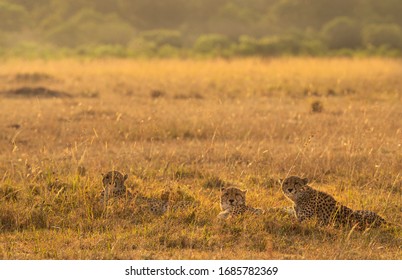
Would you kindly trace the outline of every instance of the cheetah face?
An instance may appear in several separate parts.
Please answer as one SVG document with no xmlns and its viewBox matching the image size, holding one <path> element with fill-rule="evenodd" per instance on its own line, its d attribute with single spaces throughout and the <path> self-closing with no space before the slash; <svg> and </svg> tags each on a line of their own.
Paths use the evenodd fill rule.
<svg viewBox="0 0 402 280">
<path fill-rule="evenodd" d="M 234 206 L 238 206 L 245 205 L 246 201 L 246 194 L 247 190 L 241 190 L 237 188 L 233 187 L 229 187 L 231 188 L 224 188 L 222 189 L 221 198 L 221 202 L 220 202 L 222 210 L 226 210 L 231 208 Z"/>
<path fill-rule="evenodd" d="M 105 189 L 109 191 L 109 192 L 113 194 L 118 192 L 125 191 L 125 189 L 124 182 L 128 179 L 128 174 L 124 175 L 118 171 L 110 171 L 104 175 L 102 181 Z"/>
<path fill-rule="evenodd" d="M 165 202 L 169 201 L 170 191 L 164 191 L 161 195 L 160 197 L 163 202 Z"/>
<path fill-rule="evenodd" d="M 283 180 L 281 180 L 282 186 L 282 190 L 286 197 L 287 197 L 293 201 L 296 199 L 298 194 L 302 191 L 303 191 L 308 182 L 308 178 L 302 178 L 295 176 L 291 176 Z"/>
</svg>

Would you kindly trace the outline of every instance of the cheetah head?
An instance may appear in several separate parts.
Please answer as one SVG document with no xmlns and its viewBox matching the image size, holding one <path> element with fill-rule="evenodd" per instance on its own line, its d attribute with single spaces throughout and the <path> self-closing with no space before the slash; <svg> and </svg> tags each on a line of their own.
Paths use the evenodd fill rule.
<svg viewBox="0 0 402 280">
<path fill-rule="evenodd" d="M 111 194 L 116 194 L 121 192 L 125 192 L 125 188 L 124 183 L 127 179 L 129 175 L 124 175 L 118 171 L 110 171 L 103 175 L 103 177 L 102 182 L 105 189 L 106 190 Z"/>
<path fill-rule="evenodd" d="M 298 194 L 305 189 L 308 183 L 308 179 L 306 178 L 302 178 L 295 176 L 290 176 L 283 180 L 280 180 L 282 188 L 282 190 L 286 197 L 293 201 L 296 199 Z"/>
<path fill-rule="evenodd" d="M 242 190 L 238 188 L 232 187 L 228 187 L 230 188 L 222 188 L 222 190 L 220 202 L 221 208 L 222 210 L 226 210 L 234 206 L 236 206 L 245 205 L 246 201 L 246 196 L 247 190 Z"/>
<path fill-rule="evenodd" d="M 170 193 L 170 192 L 168 189 L 167 191 L 163 191 L 160 197 L 160 199 L 164 202 L 165 202 L 169 201 Z"/>
</svg>

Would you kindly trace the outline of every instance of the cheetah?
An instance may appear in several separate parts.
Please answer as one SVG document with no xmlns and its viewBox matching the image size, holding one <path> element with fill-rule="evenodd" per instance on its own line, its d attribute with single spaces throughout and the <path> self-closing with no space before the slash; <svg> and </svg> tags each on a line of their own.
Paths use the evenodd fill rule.
<svg viewBox="0 0 402 280">
<path fill-rule="evenodd" d="M 162 215 L 168 210 L 169 206 L 169 201 L 170 191 L 165 191 L 161 194 L 160 199 L 156 198 L 151 198 L 138 195 L 135 198 L 135 204 L 139 205 L 142 208 L 144 208 L 153 214 L 158 215 Z"/>
<path fill-rule="evenodd" d="M 181 200 L 182 201 L 177 201 L 173 203 L 169 203 L 169 209 L 173 211 L 180 211 L 178 210 L 184 211 L 188 209 L 192 209 L 196 208 L 200 206 L 200 202 L 199 201 Z"/>
<path fill-rule="evenodd" d="M 320 225 L 326 225 L 331 224 L 351 226 L 356 224 L 358 229 L 363 229 L 369 226 L 373 227 L 377 227 L 386 221 L 375 213 L 370 211 L 365 211 L 361 210 L 355 211 L 339 203 L 329 194 L 314 189 L 307 185 L 308 183 L 308 179 L 295 176 L 291 176 L 280 182 L 282 183 L 282 190 L 285 196 L 294 203 L 294 211 L 298 221 L 301 222 L 304 220 L 315 217 Z"/>
<path fill-rule="evenodd" d="M 242 190 L 238 188 L 234 187 L 227 188 L 222 188 L 220 200 L 220 205 L 222 210 L 217 217 L 220 219 L 225 219 L 231 216 L 236 216 L 247 212 L 259 215 L 264 213 L 263 209 L 258 208 L 254 208 L 246 205 L 246 196 L 247 190 Z"/>
<path fill-rule="evenodd" d="M 200 206 L 200 202 L 195 200 L 194 197 L 193 197 L 189 195 L 185 192 L 180 189 L 179 189 L 172 195 L 170 200 L 169 203 L 169 210 L 173 211 L 179 211 L 194 210 L 194 209 L 199 207 Z"/>
<path fill-rule="evenodd" d="M 382 225 L 387 224 L 392 225 L 389 223 L 383 218 L 376 213 L 372 211 L 366 210 L 357 210 L 353 212 L 352 217 L 352 221 L 358 222 L 357 223 L 357 228 L 360 229 L 364 229 L 369 227 L 374 228 L 380 227 Z"/>
<path fill-rule="evenodd" d="M 123 175 L 121 172 L 117 171 L 110 171 L 103 175 L 102 181 L 104 188 L 101 194 L 101 198 L 102 197 L 106 200 L 111 197 L 116 197 L 124 195 L 126 192 L 126 188 L 124 184 L 124 182 L 128 179 L 128 175 L 127 174 Z"/>
</svg>

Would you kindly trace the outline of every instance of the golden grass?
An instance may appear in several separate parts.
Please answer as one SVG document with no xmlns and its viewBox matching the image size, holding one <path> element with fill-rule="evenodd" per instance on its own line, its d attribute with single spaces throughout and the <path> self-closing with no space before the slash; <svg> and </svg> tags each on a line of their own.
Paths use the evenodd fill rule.
<svg viewBox="0 0 402 280">
<path fill-rule="evenodd" d="M 351 232 L 347 229 L 319 228 L 312 223 L 298 224 L 293 217 L 272 210 L 259 217 L 246 217 L 220 222 L 215 218 L 219 211 L 219 182 L 233 182 L 249 190 L 247 200 L 250 205 L 267 209 L 291 205 L 281 193 L 276 180 L 290 174 L 310 177 L 313 187 L 327 192 L 349 207 L 376 211 L 392 223 L 401 224 L 402 212 L 402 93 L 402 64 L 400 60 L 377 59 L 330 59 L 282 58 L 278 59 L 216 60 L 119 60 L 3 61 L 0 73 L 0 258 L 11 259 L 402 259 L 402 231 L 397 227 L 374 229 L 363 232 Z M 169 187 L 179 200 L 182 196 L 201 202 L 196 210 L 171 212 L 161 217 L 142 212 L 127 201 L 111 201 L 106 211 L 99 203 L 98 195 L 101 189 L 101 174 L 115 168 L 129 174 L 128 186 L 150 196 L 156 196 Z M 71 94 L 53 98 L 36 97 L 46 90 Z M 21 96 L 14 97 L 18 89 Z"/>
</svg>

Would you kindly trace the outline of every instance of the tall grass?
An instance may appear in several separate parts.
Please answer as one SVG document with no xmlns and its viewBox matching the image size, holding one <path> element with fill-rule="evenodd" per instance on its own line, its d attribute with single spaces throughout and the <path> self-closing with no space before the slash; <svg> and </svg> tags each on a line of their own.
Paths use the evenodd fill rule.
<svg viewBox="0 0 402 280">
<path fill-rule="evenodd" d="M 273 210 L 260 217 L 243 217 L 222 222 L 218 222 L 220 187 L 226 183 L 234 183 L 249 190 L 247 201 L 251 205 L 266 209 L 290 205 L 281 193 L 277 180 L 289 174 L 309 177 L 314 187 L 332 194 L 338 200 L 352 208 L 374 210 L 392 223 L 401 224 L 402 187 L 401 112 L 402 65 L 399 60 L 376 59 L 336 59 L 283 58 L 259 60 L 115 60 L 3 61 L 0 74 L 0 257 L 6 259 L 118 259 L 123 258 L 146 259 L 233 259 L 402 259 L 401 230 L 396 227 L 351 233 L 348 229 L 320 228 L 311 223 L 297 224 L 294 218 Z M 101 174 L 113 169 L 129 174 L 128 188 L 156 198 L 164 189 L 171 189 L 174 200 L 187 199 L 200 202 L 199 208 L 173 212 L 160 217 L 151 215 L 125 199 L 110 200 L 106 210 L 98 197 L 101 190 Z M 15 97 L 15 90 L 24 89 L 28 93 L 40 87 L 72 95 L 48 98 L 26 94 Z"/>
</svg>

